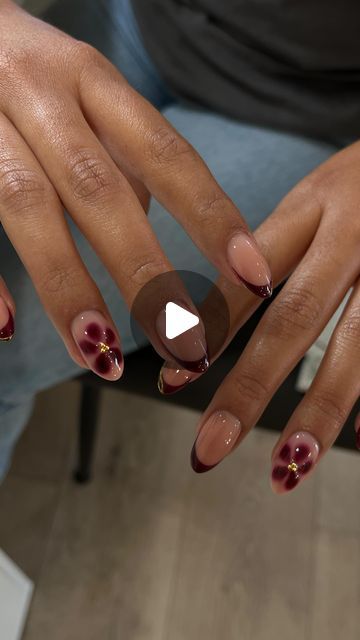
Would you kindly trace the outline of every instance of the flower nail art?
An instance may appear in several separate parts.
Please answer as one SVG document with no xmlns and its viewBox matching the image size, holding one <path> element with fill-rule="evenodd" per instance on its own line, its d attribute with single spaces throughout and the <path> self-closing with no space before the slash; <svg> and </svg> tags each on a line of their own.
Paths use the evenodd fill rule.
<svg viewBox="0 0 360 640">
<path fill-rule="evenodd" d="M 14 331 L 14 321 L 13 316 L 9 308 L 1 296 L 0 299 L 0 341 L 9 341 L 13 337 Z"/>
<path fill-rule="evenodd" d="M 294 489 L 303 478 L 311 469 L 316 461 L 319 454 L 319 445 L 316 439 L 308 432 L 297 432 L 290 437 L 275 456 L 272 471 L 272 485 L 276 493 L 282 493 Z"/>
<path fill-rule="evenodd" d="M 123 358 L 118 339 L 115 332 L 109 325 L 108 321 L 104 318 L 100 312 L 94 311 L 89 311 L 81 314 L 73 321 L 72 332 L 75 339 L 87 364 L 95 373 L 104 378 L 110 380 L 116 380 L 121 377 L 123 369 Z"/>
</svg>

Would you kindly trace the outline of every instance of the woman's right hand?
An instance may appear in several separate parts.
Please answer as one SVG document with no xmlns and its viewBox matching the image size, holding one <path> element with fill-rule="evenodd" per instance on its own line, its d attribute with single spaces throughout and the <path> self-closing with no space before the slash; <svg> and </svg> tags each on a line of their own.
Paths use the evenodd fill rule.
<svg viewBox="0 0 360 640">
<path fill-rule="evenodd" d="M 120 377 L 123 367 L 118 334 L 101 294 L 81 259 L 64 218 L 63 206 L 95 250 L 117 285 L 129 308 L 145 283 L 173 269 L 152 231 L 145 214 L 150 193 L 156 197 L 183 226 L 201 250 L 230 282 L 243 283 L 263 297 L 272 294 L 270 270 L 245 222 L 232 202 L 221 189 L 198 154 L 153 106 L 136 93 L 111 63 L 92 47 L 69 36 L 28 14 L 9 0 L 0 0 L 0 217 L 4 229 L 30 276 L 45 309 L 64 341 L 70 355 L 81 366 L 90 368 L 103 377 L 114 380 Z M 175 273 L 170 287 L 152 300 L 140 321 L 151 342 L 162 357 L 174 359 L 194 371 L 202 371 L 208 366 L 207 351 L 201 323 L 185 336 L 168 340 L 164 334 L 164 303 L 174 299 L 188 307 L 195 308 Z M 8 321 L 4 305 L 15 313 L 15 304 L 2 280 L 0 290 L 4 300 L 0 316 L 0 339 L 10 338 L 11 330 L 1 332 Z"/>
</svg>

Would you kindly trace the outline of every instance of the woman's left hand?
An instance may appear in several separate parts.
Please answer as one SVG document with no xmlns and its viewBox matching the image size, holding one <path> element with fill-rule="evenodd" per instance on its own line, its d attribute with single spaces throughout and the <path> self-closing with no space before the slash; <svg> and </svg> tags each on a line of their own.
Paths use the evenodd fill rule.
<svg viewBox="0 0 360 640">
<path fill-rule="evenodd" d="M 193 468 L 199 472 L 207 471 L 216 465 L 237 446 L 257 422 L 274 393 L 322 331 L 352 285 L 353 291 L 332 336 L 318 371 L 308 391 L 292 415 L 273 451 L 272 458 L 272 486 L 278 494 L 294 488 L 311 470 L 333 444 L 360 394 L 360 141 L 333 156 L 298 184 L 255 232 L 255 236 L 271 268 L 275 286 L 288 277 L 283 288 L 264 314 L 235 366 L 225 378 L 201 419 L 192 453 Z M 220 278 L 217 284 L 230 307 L 231 329 L 224 348 L 261 302 L 252 294 L 244 289 L 240 302 L 238 288 Z M 189 372 L 168 368 L 165 363 L 160 376 L 162 391 L 173 390 L 199 377 Z"/>
</svg>

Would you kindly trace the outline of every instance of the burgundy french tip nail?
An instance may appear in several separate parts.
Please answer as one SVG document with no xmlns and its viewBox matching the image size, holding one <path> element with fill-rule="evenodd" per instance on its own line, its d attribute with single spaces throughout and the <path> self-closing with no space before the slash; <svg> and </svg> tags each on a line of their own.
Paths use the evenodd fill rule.
<svg viewBox="0 0 360 640">
<path fill-rule="evenodd" d="M 217 463 L 213 465 L 205 465 L 201 463 L 197 456 L 196 451 L 196 440 L 192 448 L 191 455 L 190 460 L 191 458 L 191 465 L 193 470 L 197 473 L 204 473 L 210 470 L 219 464 Z"/>
<path fill-rule="evenodd" d="M 204 327 L 199 316 L 191 311 L 185 302 L 179 301 L 170 301 L 166 305 L 159 313 L 156 319 L 156 327 L 158 335 L 164 345 L 175 361 L 183 368 L 195 373 L 201 373 L 207 370 L 209 366 L 209 359 L 205 331 Z M 170 318 L 169 323 L 171 327 L 173 308 L 179 313 L 183 311 L 197 318 L 198 322 L 186 330 L 177 332 L 174 336 L 170 337 L 168 333 L 168 313 Z"/>
<path fill-rule="evenodd" d="M 183 388 L 191 381 L 191 377 L 187 371 L 180 369 L 176 369 L 168 366 L 167 367 L 165 363 L 160 370 L 158 378 L 158 388 L 160 392 L 164 395 L 169 395 L 175 393 Z"/>
<path fill-rule="evenodd" d="M 309 432 L 295 432 L 281 448 L 274 458 L 271 476 L 273 489 L 277 493 L 283 493 L 295 488 L 299 483 L 310 471 L 313 467 L 318 457 L 320 449 L 318 442 Z"/>
<path fill-rule="evenodd" d="M 265 299 L 271 297 L 273 291 L 272 282 L 271 280 L 269 284 L 258 286 L 253 284 L 247 281 L 243 278 L 237 274 L 235 270 L 233 270 L 235 274 L 241 281 L 251 292 L 260 297 Z"/>
<path fill-rule="evenodd" d="M 218 410 L 211 414 L 201 427 L 194 444 L 191 454 L 191 464 L 193 469 L 198 473 L 202 473 L 208 471 L 216 466 L 231 452 L 237 441 L 241 431 L 241 425 L 239 420 L 227 410 Z"/>
<path fill-rule="evenodd" d="M 87 364 L 92 371 L 101 377 L 113 381 L 117 380 L 121 377 L 123 370 L 123 358 L 118 337 L 116 335 L 115 331 L 101 313 L 95 310 L 90 310 L 79 314 L 72 322 L 72 334 Z"/>
<path fill-rule="evenodd" d="M 246 231 L 241 231 L 231 238 L 228 244 L 228 259 L 234 273 L 241 282 L 250 290 L 261 297 L 270 297 L 272 290 L 271 273 L 268 265 L 258 246 L 254 237 Z"/>
<path fill-rule="evenodd" d="M 10 309 L 2 298 L 0 296 L 0 341 L 9 341 L 13 337 L 15 329 L 14 324 L 14 319 Z"/>
<path fill-rule="evenodd" d="M 354 427 L 355 427 L 355 440 L 356 446 L 360 451 L 360 412 L 356 415 Z"/>
<path fill-rule="evenodd" d="M 181 366 L 185 369 L 194 373 L 203 373 L 209 368 L 210 364 L 209 358 L 207 352 L 204 357 L 199 360 L 195 361 L 180 360 L 178 357 L 177 360 Z"/>
<path fill-rule="evenodd" d="M 183 385 L 174 386 L 166 383 L 163 378 L 163 377 L 160 371 L 158 382 L 158 388 L 161 394 L 166 395 L 170 395 L 180 390 L 184 387 L 185 387 L 187 383 L 181 384 Z"/>
</svg>

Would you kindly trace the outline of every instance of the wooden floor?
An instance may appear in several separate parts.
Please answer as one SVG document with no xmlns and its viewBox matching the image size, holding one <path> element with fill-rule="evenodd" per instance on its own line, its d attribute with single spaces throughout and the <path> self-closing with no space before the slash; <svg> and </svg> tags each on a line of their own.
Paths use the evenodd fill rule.
<svg viewBox="0 0 360 640">
<path fill-rule="evenodd" d="M 233 457 L 207 475 L 197 477 L 189 468 L 188 458 L 197 413 L 110 390 L 104 393 L 94 482 L 87 486 L 75 486 L 71 480 L 79 385 L 74 381 L 39 396 L 30 425 L 19 446 L 11 473 L 0 490 L 0 545 L 37 583 L 24 640 L 236 640 L 358 640 L 360 623 L 360 459 L 355 453 L 333 450 L 314 475 L 291 495 L 275 497 L 268 485 L 269 455 L 276 436 L 257 428 Z"/>
</svg>

